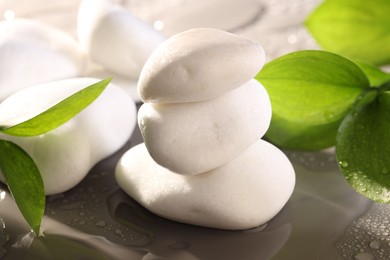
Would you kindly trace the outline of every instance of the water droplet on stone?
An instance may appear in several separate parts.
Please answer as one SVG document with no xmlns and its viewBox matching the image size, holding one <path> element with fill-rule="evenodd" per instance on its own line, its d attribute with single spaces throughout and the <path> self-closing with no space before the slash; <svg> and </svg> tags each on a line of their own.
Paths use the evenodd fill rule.
<svg viewBox="0 0 390 260">
<path fill-rule="evenodd" d="M 375 249 L 379 249 L 381 246 L 381 242 L 376 240 L 372 240 L 374 241 L 371 241 L 369 245 L 371 247 L 369 248 Z"/>
<path fill-rule="evenodd" d="M 121 235 L 124 233 L 119 229 L 115 229 L 114 232 L 116 235 Z"/>
<path fill-rule="evenodd" d="M 357 260 L 375 260 L 374 254 L 373 256 L 371 253 L 365 252 L 361 252 L 357 253 L 355 256 L 354 254 L 354 259 Z"/>
<path fill-rule="evenodd" d="M 105 227 L 106 226 L 106 222 L 102 220 L 97 222 L 94 224 L 98 227 Z"/>
</svg>

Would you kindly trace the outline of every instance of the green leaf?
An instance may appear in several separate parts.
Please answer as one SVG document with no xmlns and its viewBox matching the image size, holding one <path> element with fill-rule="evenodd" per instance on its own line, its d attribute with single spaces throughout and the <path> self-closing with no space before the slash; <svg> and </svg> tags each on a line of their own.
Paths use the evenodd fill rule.
<svg viewBox="0 0 390 260">
<path fill-rule="evenodd" d="M 45 133 L 54 129 L 68 121 L 94 101 L 104 90 L 111 80 L 111 78 L 108 78 L 83 89 L 63 100 L 42 113 L 26 121 L 11 127 L 1 127 L 0 130 L 6 134 L 18 136 L 36 136 Z"/>
<path fill-rule="evenodd" d="M 301 51 L 285 55 L 265 65 L 256 77 L 266 89 L 271 99 L 273 113 L 270 128 L 265 136 L 272 142 L 280 146 L 291 149 L 317 150 L 334 145 L 338 127 L 341 121 L 361 93 L 370 86 L 368 80 L 359 67 L 352 62 L 338 55 L 322 51 Z"/>
<path fill-rule="evenodd" d="M 306 26 L 317 41 L 324 49 L 350 57 L 359 59 L 377 65 L 390 64 L 390 1 L 386 0 L 374 0 L 370 1 L 360 0 L 327 0 L 316 9 L 306 20 Z"/>
<path fill-rule="evenodd" d="M 390 74 L 383 71 L 379 68 L 370 64 L 358 61 L 354 61 L 363 71 L 368 78 L 371 86 L 373 86 L 377 87 L 390 80 Z"/>
<path fill-rule="evenodd" d="M 380 95 L 372 102 L 351 111 L 341 124 L 337 135 L 336 152 L 337 158 L 340 163 L 340 167 L 348 182 L 360 193 L 373 200 L 380 202 L 390 202 L 390 130 L 390 92 L 385 92 Z"/>
<path fill-rule="evenodd" d="M 38 235 L 45 206 L 45 196 L 44 185 L 39 171 L 36 165 L 29 155 L 21 148 L 17 145 L 9 141 L 4 140 L 0 140 L 0 168 L 9 188 L 18 207 L 27 222 L 32 228 L 34 232 Z"/>
</svg>

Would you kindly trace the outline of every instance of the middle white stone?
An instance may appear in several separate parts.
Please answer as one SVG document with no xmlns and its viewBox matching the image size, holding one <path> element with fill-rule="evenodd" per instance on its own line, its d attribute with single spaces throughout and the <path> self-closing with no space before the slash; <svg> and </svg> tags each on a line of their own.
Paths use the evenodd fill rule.
<svg viewBox="0 0 390 260">
<path fill-rule="evenodd" d="M 160 165 L 176 173 L 188 175 L 193 175 L 205 172 L 224 165 L 236 157 L 244 150 L 263 136 L 269 127 L 271 116 L 271 106 L 267 92 L 261 84 L 252 79 L 241 86 L 217 98 L 205 101 L 174 104 L 162 104 L 146 103 L 141 106 L 138 115 L 138 122 L 148 150 L 152 158 Z"/>
</svg>

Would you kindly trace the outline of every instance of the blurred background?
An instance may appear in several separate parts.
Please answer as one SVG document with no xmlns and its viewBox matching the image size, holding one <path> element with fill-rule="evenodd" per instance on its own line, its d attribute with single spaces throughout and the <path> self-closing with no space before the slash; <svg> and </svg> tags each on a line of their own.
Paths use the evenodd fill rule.
<svg viewBox="0 0 390 260">
<path fill-rule="evenodd" d="M 334 157 L 334 151 L 332 149 L 315 153 L 286 151 L 294 165 L 297 175 L 297 186 L 290 201 L 284 210 L 261 232 L 257 230 L 249 231 L 243 234 L 234 234 L 191 227 L 165 222 L 151 215 L 147 221 L 137 219 L 142 225 L 155 234 L 154 238 L 142 244 L 127 245 L 131 250 L 126 253 L 137 259 L 269 259 L 390 259 L 389 213 L 390 209 L 385 205 L 374 203 L 359 195 L 349 186 L 341 175 Z M 260 43 L 265 49 L 267 61 L 293 51 L 319 48 L 303 24 L 307 16 L 321 1 L 315 0 L 139 0 L 113 0 L 120 5 L 167 37 L 191 28 L 202 27 L 216 28 L 232 32 Z M 10 20 L 20 18 L 29 18 L 41 21 L 77 37 L 77 14 L 80 0 L 59 1 L 47 0 L 0 0 L 0 20 Z M 79 189 L 48 201 L 49 217 L 76 229 L 80 226 L 73 221 L 75 215 L 79 216 L 85 209 L 71 209 L 58 206 L 65 199 L 76 202 L 83 199 L 85 188 L 92 183 L 90 179 L 82 183 Z M 130 210 L 105 215 L 104 229 L 98 225 L 92 225 L 88 232 L 94 236 L 72 234 L 84 245 L 95 236 L 105 237 L 110 245 L 107 250 L 118 250 L 111 242 L 118 243 L 118 238 L 127 236 L 116 221 L 114 230 L 119 230 L 113 238 L 107 235 L 107 227 L 112 219 L 124 221 Z M 108 202 L 110 206 L 118 210 L 118 201 L 137 209 L 129 199 L 117 194 L 114 188 L 113 193 L 117 198 L 115 203 Z M 39 242 L 49 248 L 50 240 L 68 245 L 60 239 L 48 237 Z M 136 133 L 131 145 L 140 141 L 139 133 Z M 108 201 L 113 196 L 94 194 Z M 102 204 L 100 210 L 106 210 L 107 204 Z M 133 98 L 137 101 L 136 94 L 132 91 Z M 99 212 L 96 208 L 89 212 Z M 132 90 L 136 83 L 132 82 Z M 65 236 L 65 231 L 59 234 Z"/>
</svg>

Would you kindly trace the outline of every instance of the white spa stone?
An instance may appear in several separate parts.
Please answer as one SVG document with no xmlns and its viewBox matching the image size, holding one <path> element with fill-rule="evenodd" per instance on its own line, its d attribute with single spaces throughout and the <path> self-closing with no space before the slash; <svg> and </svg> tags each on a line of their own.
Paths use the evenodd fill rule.
<svg viewBox="0 0 390 260">
<path fill-rule="evenodd" d="M 234 230 L 252 228 L 266 223 L 278 213 L 284 206 L 292 193 L 295 183 L 295 177 L 294 170 L 289 160 L 278 148 L 260 139 L 236 158 L 224 166 L 203 174 L 194 176 L 187 176 L 175 174 L 155 163 L 149 155 L 145 145 L 141 144 L 129 150 L 121 159 L 116 168 L 116 179 L 125 192 L 149 210 L 160 216 L 176 221 L 208 227 Z"/>
<path fill-rule="evenodd" d="M 144 64 L 154 49 L 166 39 L 163 35 L 152 27 L 131 14 L 129 11 L 109 0 L 83 0 L 80 5 L 78 16 L 77 33 L 80 44 L 82 48 L 90 57 L 95 62 L 100 64 L 109 70 L 113 72 L 129 78 L 138 79 L 139 75 Z"/>
<path fill-rule="evenodd" d="M 71 36 L 57 29 L 50 26 L 33 20 L 21 19 L 15 19 L 13 20 L 0 22 L 0 100 L 2 100 L 20 89 L 37 84 L 55 80 L 80 76 L 83 72 L 85 68 L 85 58 L 79 49 L 78 44 Z"/>
<path fill-rule="evenodd" d="M 202 29 L 192 29 L 176 35 L 167 40 L 156 49 L 146 63 L 141 73 L 138 88 L 141 99 L 145 102 L 164 103 L 177 103 L 199 101 L 215 98 L 233 89 L 238 87 L 252 78 L 257 74 L 264 64 L 265 60 L 265 56 L 263 48 L 258 44 L 251 41 L 230 33 L 218 30 L 201 28 Z"/>
<path fill-rule="evenodd" d="M 138 122 L 145 143 L 153 159 L 160 165 L 180 174 L 193 175 L 205 172 L 225 164 L 234 158 L 264 135 L 269 126 L 272 112 L 269 97 L 263 86 L 257 81 L 253 79 L 218 98 L 200 102 L 169 104 L 160 104 L 146 103 L 141 106 L 138 113 Z"/>
<path fill-rule="evenodd" d="M 119 149 L 129 140 L 136 123 L 136 110 L 134 101 L 119 88 L 111 83 L 95 101 L 68 122 L 45 134 L 34 137 L 18 137 L 1 134 L 1 138 L 13 141 L 24 149 L 33 159 L 41 172 L 45 187 L 46 194 L 50 195 L 66 191 L 79 183 L 96 163 Z M 8 98 L 0 104 L 0 124 L 12 125 L 30 118 L 43 111 L 81 89 L 99 81 L 93 78 L 76 78 L 65 80 L 55 81 L 21 90 Z"/>
<path fill-rule="evenodd" d="M 103 67 L 99 66 L 90 66 L 87 73 L 85 74 L 89 77 L 103 79 L 107 78 L 112 77 L 112 81 L 111 82 L 115 84 L 117 86 L 122 88 L 135 102 L 139 102 L 141 101 L 137 91 L 137 79 L 133 79 L 119 75 L 113 74 L 113 72 L 105 70 Z"/>
</svg>

